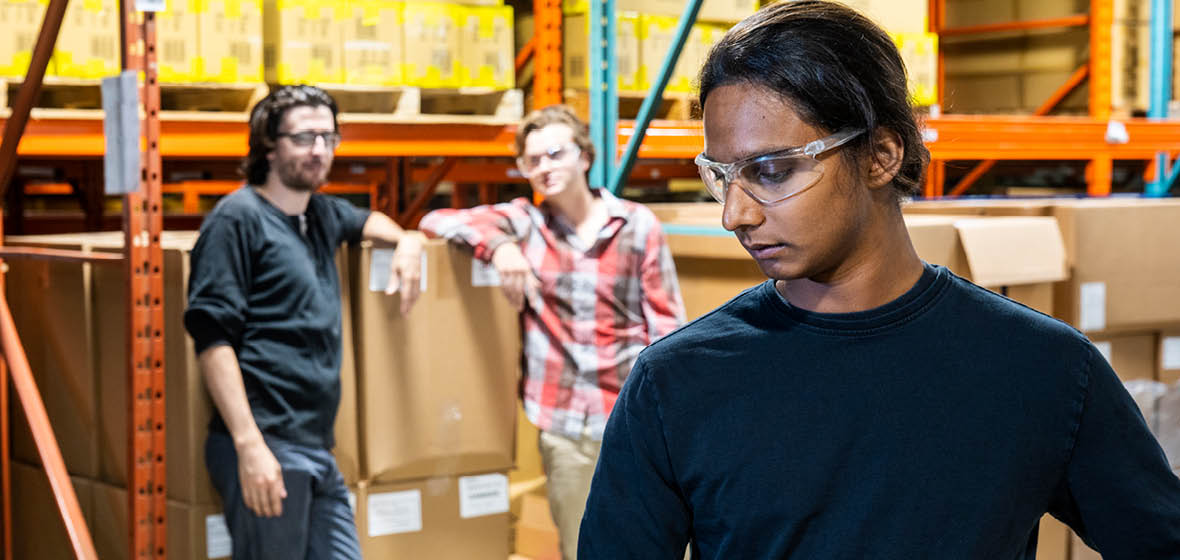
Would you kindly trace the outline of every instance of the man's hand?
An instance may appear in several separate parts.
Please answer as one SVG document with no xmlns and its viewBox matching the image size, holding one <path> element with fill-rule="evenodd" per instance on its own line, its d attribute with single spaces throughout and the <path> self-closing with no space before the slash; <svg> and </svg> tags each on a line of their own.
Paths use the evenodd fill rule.
<svg viewBox="0 0 1180 560">
<path fill-rule="evenodd" d="M 282 502 L 287 496 L 280 465 L 260 435 L 239 443 L 235 442 L 238 458 L 239 481 L 241 486 L 242 496 L 246 506 L 257 515 L 261 517 L 277 517 L 282 515 Z"/>
<path fill-rule="evenodd" d="M 386 288 L 386 294 L 392 294 L 400 290 L 401 294 L 400 312 L 403 316 L 407 315 L 420 295 L 421 263 L 422 252 L 426 239 L 422 233 L 415 231 L 405 231 L 399 240 L 391 262 L 390 281 Z"/>
<path fill-rule="evenodd" d="M 522 311 L 528 299 L 538 293 L 539 283 L 529 263 L 525 258 L 519 246 L 515 243 L 508 242 L 500 245 L 493 254 L 491 263 L 498 273 L 501 281 L 501 289 L 510 302 L 518 311 Z"/>
</svg>

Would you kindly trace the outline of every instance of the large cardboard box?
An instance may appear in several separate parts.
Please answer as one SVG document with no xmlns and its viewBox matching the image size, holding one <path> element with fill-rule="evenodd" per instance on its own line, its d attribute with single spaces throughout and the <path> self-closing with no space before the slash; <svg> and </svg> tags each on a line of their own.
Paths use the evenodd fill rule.
<svg viewBox="0 0 1180 560">
<path fill-rule="evenodd" d="M 511 6 L 497 6 L 495 7 L 468 7 L 463 10 L 462 22 L 461 63 L 461 86 L 466 87 L 476 87 L 498 89 L 509 89 L 515 86 L 515 52 L 513 44 L 513 10 Z"/>
<path fill-rule="evenodd" d="M 737 22 L 753 14 L 758 8 L 758 0 L 704 0 L 698 12 L 697 21 L 708 22 Z M 683 13 L 685 5 L 684 0 L 616 0 L 615 7 L 617 12 L 629 11 L 647 14 L 673 16 L 680 17 Z M 569 15 L 584 15 L 589 13 L 590 0 L 563 0 L 563 12 Z"/>
<path fill-rule="evenodd" d="M 462 82 L 460 70 L 461 48 L 461 21 L 464 7 L 437 3 L 412 1 L 404 3 L 404 15 L 405 65 L 403 73 L 406 84 L 429 88 L 458 88 Z"/>
<path fill-rule="evenodd" d="M 35 44 L 44 15 L 46 5 L 45 0 L 8 0 L 0 4 L 0 77 L 24 77 L 27 73 L 33 47 Z M 52 75 L 52 63 L 46 75 Z"/>
<path fill-rule="evenodd" d="M 497 286 L 490 285 L 467 252 L 435 240 L 425 247 L 424 292 L 408 316 L 400 316 L 400 297 L 387 297 L 383 292 L 388 273 L 390 250 L 375 251 L 367 244 L 358 253 L 353 293 L 360 424 L 362 477 L 378 482 L 508 469 L 513 463 L 517 380 L 520 356 L 519 315 L 508 303 Z"/>
<path fill-rule="evenodd" d="M 341 292 L 341 400 L 337 414 L 334 433 L 336 446 L 333 451 L 339 469 L 346 483 L 352 485 L 360 480 L 360 453 L 359 416 L 357 408 L 357 383 L 355 353 L 355 341 L 353 329 L 352 294 L 352 271 L 349 265 L 350 253 L 356 249 L 345 246 L 339 249 L 336 256 L 337 269 Z"/>
<path fill-rule="evenodd" d="M 939 37 L 935 34 L 926 32 L 901 32 L 891 34 L 907 71 L 908 83 L 911 100 L 915 105 L 924 106 L 937 104 L 938 74 L 937 70 Z"/>
<path fill-rule="evenodd" d="M 923 33 L 928 31 L 927 16 L 928 1 L 924 0 L 842 0 L 847 4 L 874 20 L 885 30 L 892 33 Z"/>
<path fill-rule="evenodd" d="M 255 83 L 263 81 L 263 31 L 262 0 L 198 0 L 198 56 L 197 61 L 199 80 L 206 82 L 235 83 Z"/>
<path fill-rule="evenodd" d="M 589 18 L 585 15 L 574 15 L 565 17 L 562 28 L 563 36 L 563 82 L 565 87 L 574 89 L 585 90 L 589 88 L 590 54 L 589 47 L 590 39 Z M 639 38 L 639 14 L 634 12 L 621 12 L 617 14 L 615 44 L 616 54 L 617 90 L 626 92 L 642 91 L 639 72 L 641 61 L 641 48 Z"/>
<path fill-rule="evenodd" d="M 343 54 L 345 22 L 348 18 L 347 4 L 343 2 L 332 2 L 328 0 L 265 0 L 263 7 L 263 39 L 265 74 L 267 83 L 287 84 L 310 83 L 340 84 L 345 82 Z"/>
<path fill-rule="evenodd" d="M 515 539 L 514 544 L 514 553 L 536 560 L 561 560 L 560 540 L 557 528 L 552 519 L 548 501 L 544 496 L 533 494 L 527 494 L 523 496 L 520 515 L 514 526 Z"/>
<path fill-rule="evenodd" d="M 1157 359 L 1157 336 L 1153 333 L 1105 336 L 1091 336 L 1094 345 L 1113 368 L 1120 379 L 1126 381 L 1137 379 L 1151 380 L 1156 378 Z"/>
<path fill-rule="evenodd" d="M 59 33 L 54 52 L 54 75 L 63 77 L 93 79 L 117 74 L 121 69 L 120 52 L 119 9 L 117 0 L 77 0 L 69 3 Z"/>
<path fill-rule="evenodd" d="M 199 11 L 198 0 L 172 0 L 167 3 L 167 10 L 157 13 L 157 64 L 159 81 L 170 83 L 187 83 L 200 81 L 199 54 Z"/>
<path fill-rule="evenodd" d="M 189 560 L 213 560 L 230 558 L 232 551 L 232 542 L 219 506 L 209 505 L 194 505 L 168 500 L 166 516 L 168 557 Z M 128 497 L 125 489 L 104 483 L 95 483 L 93 492 L 94 508 L 94 524 L 92 528 L 96 550 L 99 558 L 107 559 L 132 558 L 128 551 Z"/>
<path fill-rule="evenodd" d="M 404 45 L 403 28 L 403 7 L 401 3 L 384 0 L 348 0 L 349 20 L 344 30 L 344 53 L 345 79 L 348 84 L 386 86 L 402 85 L 404 81 L 403 70 Z"/>
<path fill-rule="evenodd" d="M 1042 518 L 1039 525 L 1037 549 L 1035 559 L 1040 560 L 1069 560 L 1069 549 L 1070 531 L 1067 526 L 1046 513 Z"/>
<path fill-rule="evenodd" d="M 12 548 L 14 558 L 18 560 L 65 560 L 75 558 L 69 538 L 45 472 L 40 468 L 13 461 L 11 465 Z M 83 518 L 93 537 L 95 533 L 95 521 L 92 483 L 80 477 L 70 477 L 82 514 Z"/>
<path fill-rule="evenodd" d="M 640 45 L 639 68 L 639 89 L 648 91 L 654 86 L 660 70 L 675 37 L 679 19 L 673 16 L 642 14 L 639 20 L 639 41 Z M 705 34 L 712 31 L 703 24 L 695 24 L 692 29 L 680 54 L 666 88 L 667 92 L 693 92 L 696 78 L 704 59 L 701 51 L 705 44 Z"/>
<path fill-rule="evenodd" d="M 96 313 L 90 278 L 95 268 L 106 265 L 9 259 L 6 264 L 11 268 L 6 280 L 7 298 L 13 308 L 14 321 L 57 442 L 70 474 L 96 479 L 99 472 L 99 444 L 95 437 L 99 424 L 98 390 L 94 357 L 95 342 L 94 321 Z M 42 464 L 19 401 L 15 397 L 10 400 L 11 419 L 12 457 L 33 465 Z M 16 236 L 5 239 L 7 245 L 28 244 Z"/>
<path fill-rule="evenodd" d="M 1180 329 L 1170 329 L 1159 333 L 1157 354 L 1158 362 L 1157 380 L 1171 386 L 1176 385 L 1180 380 Z"/>
<path fill-rule="evenodd" d="M 1051 313 L 1053 305 L 1052 283 L 1066 278 L 1064 246 L 1054 219 L 1046 217 L 1003 217 L 983 218 L 906 215 L 907 228 L 918 255 L 925 261 L 945 266 L 955 273 L 1039 311 Z M 688 318 L 692 319 L 722 304 L 765 278 L 733 235 L 719 227 L 721 206 L 713 204 L 661 205 L 653 209 L 663 222 L 676 267 Z"/>
<path fill-rule="evenodd" d="M 506 475 L 499 472 L 478 475 L 438 477 L 391 484 L 359 484 L 357 496 L 356 519 L 363 556 L 367 558 L 429 558 L 433 560 L 501 560 L 508 557 L 509 543 L 508 483 Z"/>
<path fill-rule="evenodd" d="M 1063 234 L 1072 275 L 1069 280 L 1058 285 L 1055 291 L 1055 309 L 1058 316 L 1085 332 L 1112 331 L 1145 331 L 1180 323 L 1180 260 L 1175 257 L 1180 253 L 1180 200 L 1156 199 L 1091 199 L 1059 202 L 1052 208 Z"/>
</svg>

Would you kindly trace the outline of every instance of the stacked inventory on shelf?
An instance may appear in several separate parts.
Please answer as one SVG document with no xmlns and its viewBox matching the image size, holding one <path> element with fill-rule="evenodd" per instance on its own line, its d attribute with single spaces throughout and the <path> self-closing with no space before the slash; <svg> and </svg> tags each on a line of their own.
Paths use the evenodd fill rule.
<svg viewBox="0 0 1180 560">
<path fill-rule="evenodd" d="M 159 76 L 162 83 L 306 83 L 371 86 L 416 86 L 430 88 L 476 87 L 506 90 L 514 87 L 513 10 L 497 1 L 452 2 L 368 0 L 176 0 L 158 15 L 159 43 Z M 88 0 L 69 3 L 47 76 L 91 80 L 117 74 L 120 62 L 117 0 Z M 13 0 L 0 5 L 0 29 L 14 38 L 0 43 L 0 77 L 23 78 L 47 0 Z"/>
<path fill-rule="evenodd" d="M 516 315 L 494 285 L 495 279 L 462 252 L 433 241 L 426 250 L 422 297 L 408 317 L 399 315 L 399 297 L 384 295 L 390 252 L 369 247 L 342 249 L 337 259 L 342 289 L 341 401 L 335 429 L 337 461 L 355 499 L 358 533 L 366 557 L 415 557 L 462 560 L 507 558 L 509 545 L 509 497 L 507 471 L 513 467 L 516 419 L 516 381 L 520 343 Z M 11 262 L 6 284 L 14 318 L 101 558 L 127 558 L 127 448 L 126 271 L 119 265 L 21 260 Z M 209 480 L 204 461 L 204 442 L 213 409 L 182 321 L 194 232 L 166 232 L 161 241 L 164 251 L 165 350 L 169 550 L 179 558 L 227 558 L 231 550 L 219 499 Z M 68 546 L 65 537 L 46 543 L 45 527 L 59 528 L 53 502 L 20 409 L 13 408 L 14 500 L 17 558 L 59 558 L 52 546 Z M 49 236 L 8 237 L 7 244 L 95 251 L 120 251 L 121 233 L 96 233 Z"/>
</svg>

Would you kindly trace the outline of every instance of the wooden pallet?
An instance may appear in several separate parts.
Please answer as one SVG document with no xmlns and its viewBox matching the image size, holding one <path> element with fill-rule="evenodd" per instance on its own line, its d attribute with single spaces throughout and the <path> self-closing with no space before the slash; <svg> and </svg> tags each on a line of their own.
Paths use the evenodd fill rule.
<svg viewBox="0 0 1180 560">
<path fill-rule="evenodd" d="M 168 84 L 160 83 L 161 107 L 165 111 L 228 112 L 245 112 L 268 93 L 266 84 Z M 46 109 L 102 109 L 101 80 L 78 80 L 48 77 L 44 81 L 35 107 Z M 0 107 L 9 107 L 17 95 L 21 84 L 20 80 L 8 80 L 0 90 Z"/>
<path fill-rule="evenodd" d="M 524 97 L 520 89 L 496 90 L 479 88 L 431 89 L 410 87 L 323 86 L 336 100 L 341 112 L 351 119 L 360 119 L 399 122 L 495 122 L 504 124 L 517 122 L 523 117 Z"/>
<path fill-rule="evenodd" d="M 696 95 L 688 93 L 670 93 L 666 92 L 661 103 L 656 109 L 653 118 L 663 120 L 691 120 L 699 117 L 700 113 Z M 636 119 L 647 93 L 633 92 L 619 92 L 619 108 L 618 115 L 620 119 Z M 584 90 L 566 90 L 564 93 L 565 101 L 581 118 L 587 119 L 589 115 L 589 92 Z"/>
</svg>

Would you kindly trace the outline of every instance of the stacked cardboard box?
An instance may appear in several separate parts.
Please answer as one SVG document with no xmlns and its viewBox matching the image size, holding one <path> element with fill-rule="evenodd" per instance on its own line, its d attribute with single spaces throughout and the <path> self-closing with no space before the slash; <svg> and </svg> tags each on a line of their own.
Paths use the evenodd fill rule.
<svg viewBox="0 0 1180 560">
<path fill-rule="evenodd" d="M 563 82 L 566 87 L 581 90 L 589 89 L 590 59 L 590 23 L 588 15 L 566 15 L 562 25 L 563 38 Z M 639 36 L 640 15 L 635 12 L 619 12 L 616 19 L 616 36 L 614 41 L 616 52 L 617 89 L 622 92 L 641 91 L 641 79 L 639 74 L 641 51 Z"/>
<path fill-rule="evenodd" d="M 401 3 L 382 0 L 349 0 L 348 5 L 349 17 L 344 30 L 344 73 L 347 83 L 357 85 L 399 85 L 404 83 L 402 61 L 404 54 L 403 39 L 403 11 Z"/>
<path fill-rule="evenodd" d="M 513 44 L 514 31 L 513 10 L 511 6 L 464 7 L 462 13 L 460 70 L 462 86 L 498 89 L 512 88 L 515 84 L 515 52 Z"/>
<path fill-rule="evenodd" d="M 221 83 L 257 83 L 263 81 L 263 24 L 261 0 L 197 0 L 198 30 L 197 48 L 199 53 L 196 60 L 198 81 Z"/>
<path fill-rule="evenodd" d="M 356 485 L 358 529 L 365 555 L 446 558 L 504 558 L 508 551 L 508 471 L 513 466 L 516 418 L 516 383 L 520 350 L 518 316 L 501 295 L 492 274 L 464 252 L 437 241 L 426 246 L 421 298 L 407 317 L 399 313 L 400 298 L 382 294 L 388 278 L 391 252 L 366 245 L 352 254 L 352 297 L 357 373 L 359 451 L 362 481 Z"/>
<path fill-rule="evenodd" d="M 93 79 L 117 74 L 121 68 L 120 52 L 119 7 L 117 0 L 83 0 L 69 3 L 61 26 L 53 55 L 54 75 L 63 77 Z"/>
<path fill-rule="evenodd" d="M 265 0 L 263 7 L 263 38 L 265 74 L 267 83 L 284 84 L 309 83 L 344 84 L 344 62 L 343 57 L 344 33 L 349 13 L 347 3 L 322 0 Z"/>
<path fill-rule="evenodd" d="M 43 0 L 9 0 L 0 4 L 0 33 L 3 37 L 0 41 L 0 77 L 23 77 L 27 72 L 32 50 L 44 15 L 46 5 Z M 52 74 L 52 65 L 47 73 Z"/>
<path fill-rule="evenodd" d="M 697 21 L 730 22 L 738 21 L 754 13 L 758 8 L 758 0 L 704 0 L 699 10 Z M 616 0 L 615 9 L 619 12 L 633 12 L 656 15 L 682 16 L 686 3 L 681 0 Z M 568 15 L 580 15 L 589 14 L 590 0 L 563 0 L 563 12 Z"/>
</svg>

